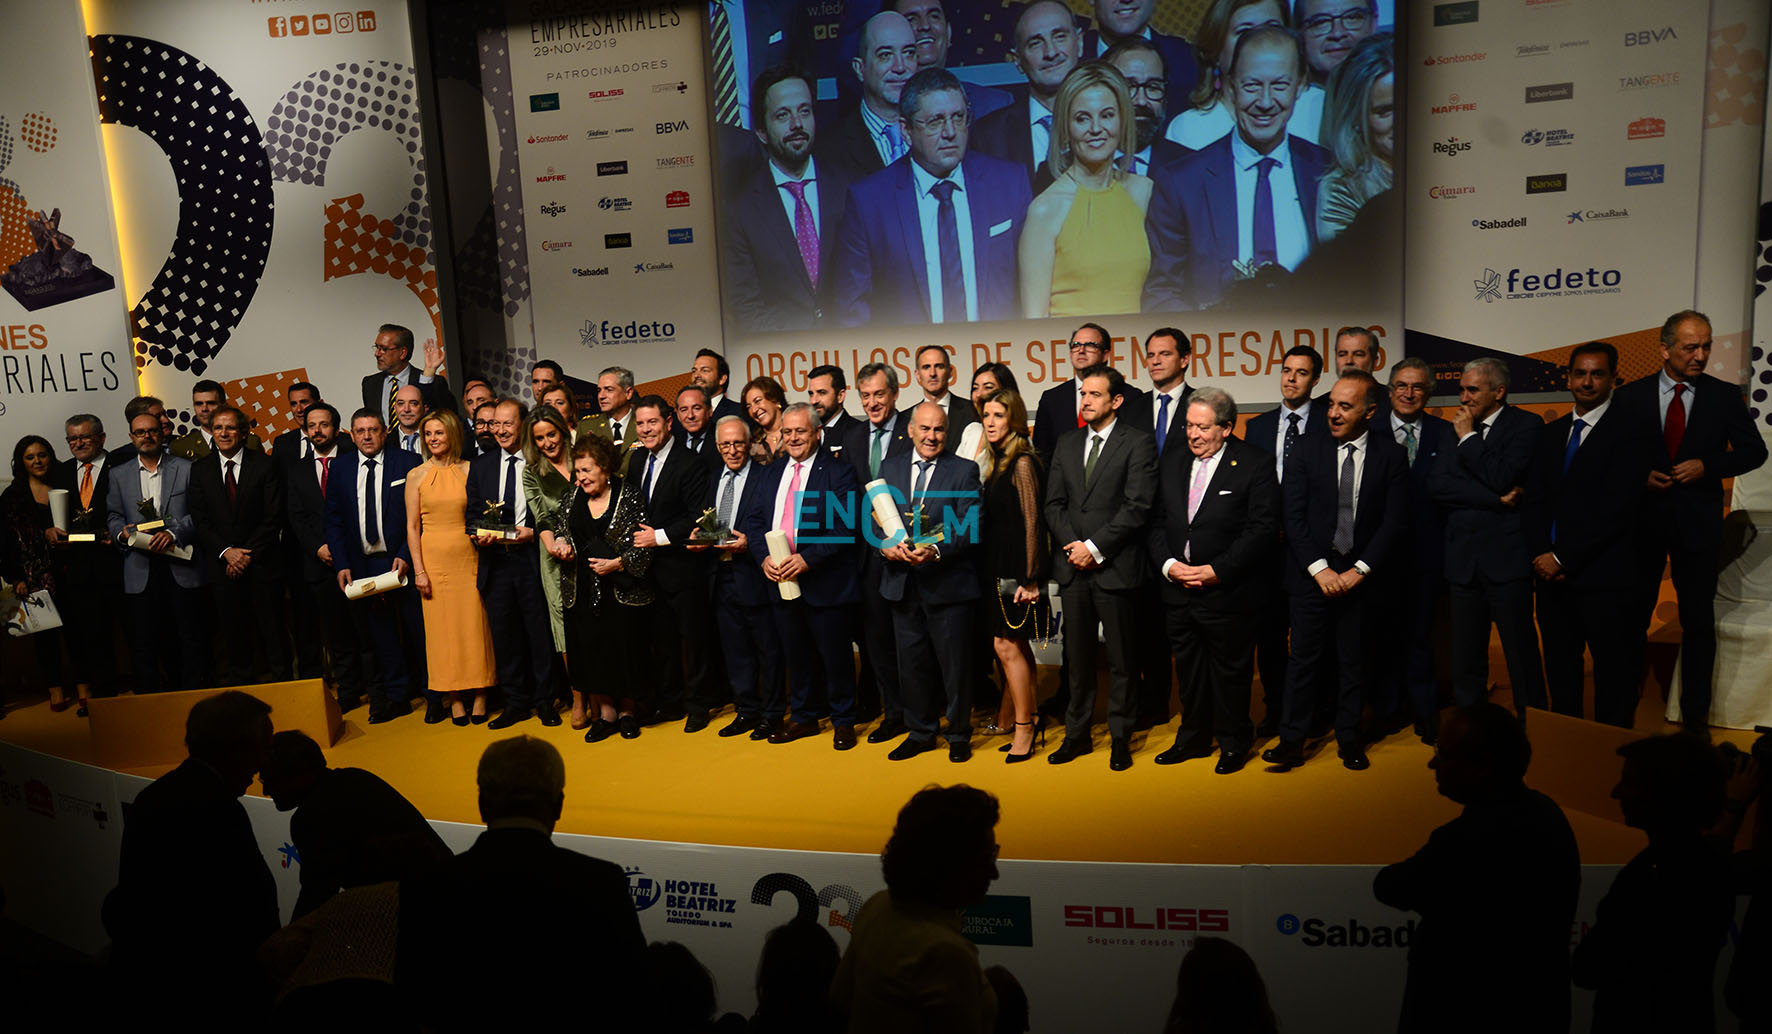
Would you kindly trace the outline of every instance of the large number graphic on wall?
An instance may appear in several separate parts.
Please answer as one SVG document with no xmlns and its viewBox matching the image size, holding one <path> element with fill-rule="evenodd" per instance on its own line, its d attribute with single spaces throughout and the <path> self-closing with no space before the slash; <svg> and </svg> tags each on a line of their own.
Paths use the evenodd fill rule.
<svg viewBox="0 0 1772 1034">
<path fill-rule="evenodd" d="M 177 48 L 139 36 L 107 35 L 92 38 L 90 50 L 102 122 L 138 128 L 156 142 L 169 159 L 179 190 L 179 228 L 170 254 L 131 314 L 138 367 L 151 362 L 200 375 L 225 345 L 256 292 L 270 251 L 274 205 L 269 163 L 257 125 L 232 88 L 204 63 Z"/>
</svg>

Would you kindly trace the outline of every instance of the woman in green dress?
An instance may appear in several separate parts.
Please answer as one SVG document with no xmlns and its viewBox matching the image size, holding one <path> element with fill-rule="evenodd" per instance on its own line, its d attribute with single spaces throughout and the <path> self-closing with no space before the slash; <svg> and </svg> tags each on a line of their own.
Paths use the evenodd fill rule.
<svg viewBox="0 0 1772 1034">
<path fill-rule="evenodd" d="M 560 585 L 562 564 L 572 555 L 569 543 L 557 539 L 549 529 L 553 526 L 555 513 L 572 487 L 570 456 L 572 431 L 556 408 L 539 404 L 529 417 L 523 438 L 525 459 L 522 483 L 528 508 L 535 521 L 541 544 L 541 578 L 549 609 L 553 644 L 564 671 L 565 635 Z M 572 728 L 583 729 L 588 723 L 581 694 L 573 693 Z"/>
</svg>

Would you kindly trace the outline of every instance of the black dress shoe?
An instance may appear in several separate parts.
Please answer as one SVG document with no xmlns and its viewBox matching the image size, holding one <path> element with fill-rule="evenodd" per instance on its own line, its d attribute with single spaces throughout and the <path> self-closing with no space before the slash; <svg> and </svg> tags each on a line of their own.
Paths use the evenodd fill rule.
<svg viewBox="0 0 1772 1034">
<path fill-rule="evenodd" d="M 854 726 L 850 725 L 838 725 L 834 726 L 833 743 L 833 749 L 840 751 L 844 751 L 852 749 L 856 746 L 857 742 Z"/>
<path fill-rule="evenodd" d="M 723 738 L 737 736 L 751 731 L 758 726 L 758 718 L 754 715 L 738 715 L 731 723 L 718 731 L 717 735 Z"/>
<path fill-rule="evenodd" d="M 370 724 L 382 724 L 410 714 L 410 704 L 406 701 L 397 701 L 388 704 L 379 710 L 372 707 L 368 720 Z"/>
<path fill-rule="evenodd" d="M 537 716 L 541 724 L 548 727 L 556 727 L 562 725 L 562 720 L 552 701 L 548 701 L 538 709 Z"/>
<path fill-rule="evenodd" d="M 1248 759 L 1248 751 L 1233 754 L 1227 751 L 1221 753 L 1215 768 L 1216 774 L 1227 775 L 1239 771 L 1244 767 Z"/>
<path fill-rule="evenodd" d="M 448 716 L 448 709 L 441 699 L 432 699 L 427 702 L 426 712 L 424 720 L 426 724 L 438 724 L 444 721 Z"/>
<path fill-rule="evenodd" d="M 630 739 L 638 738 L 641 733 L 640 723 L 636 716 L 631 714 L 618 717 L 617 725 L 621 738 Z"/>
<path fill-rule="evenodd" d="M 1128 742 L 1121 740 L 1114 740 L 1111 746 L 1110 753 L 1110 771 L 1123 771 L 1129 769 L 1133 763 L 1131 753 Z"/>
<path fill-rule="evenodd" d="M 937 749 L 939 743 L 934 740 L 920 741 L 912 738 L 908 738 L 887 754 L 889 760 L 900 761 L 911 759 L 923 753 Z"/>
<path fill-rule="evenodd" d="M 1079 757 L 1092 752 L 1092 746 L 1085 740 L 1068 738 L 1048 756 L 1049 764 L 1065 764 Z"/>
<path fill-rule="evenodd" d="M 778 727 L 778 723 L 766 718 L 758 720 L 755 726 L 750 732 L 748 739 L 755 741 L 767 740 L 774 734 Z"/>
<path fill-rule="evenodd" d="M 1289 743 L 1282 741 L 1275 746 L 1263 751 L 1260 759 L 1265 763 L 1279 767 L 1282 771 L 1301 766 L 1305 761 L 1303 743 Z"/>
<path fill-rule="evenodd" d="M 1432 746 L 1436 745 L 1439 732 L 1439 723 L 1437 714 L 1431 719 L 1423 720 L 1419 719 L 1414 722 L 1413 731 L 1425 745 Z"/>
<path fill-rule="evenodd" d="M 584 735 L 585 743 L 595 743 L 603 740 L 619 731 L 616 723 L 599 718 L 593 721 Z"/>
<path fill-rule="evenodd" d="M 1211 756 L 1211 748 L 1185 748 L 1178 746 L 1174 746 L 1156 755 L 1153 761 L 1159 765 L 1172 765 L 1199 758 Z"/>
<path fill-rule="evenodd" d="M 527 708 L 519 709 L 506 708 L 498 717 L 491 720 L 488 727 L 493 730 L 500 730 L 504 729 L 534 717 L 534 713 Z"/>
<path fill-rule="evenodd" d="M 339 696 L 338 703 L 340 708 L 341 714 L 347 713 L 363 705 L 363 699 L 359 696 Z"/>
<path fill-rule="evenodd" d="M 769 742 L 777 744 L 783 744 L 815 735 L 819 732 L 819 724 L 815 722 L 792 722 L 786 725 L 778 727 L 769 738 Z"/>
<path fill-rule="evenodd" d="M 698 708 L 687 714 L 684 727 L 685 733 L 695 733 L 704 729 L 710 724 L 710 718 L 706 709 Z"/>
<path fill-rule="evenodd" d="M 905 733 L 908 729 L 900 722 L 886 720 L 871 731 L 866 738 L 869 743 L 881 743 L 889 741 Z"/>
<path fill-rule="evenodd" d="M 952 763 L 963 763 L 970 759 L 971 755 L 970 743 L 963 740 L 949 743 L 949 758 Z"/>
<path fill-rule="evenodd" d="M 1350 744 L 1338 748 L 1338 754 L 1345 768 L 1355 771 L 1363 771 L 1369 769 L 1370 762 L 1363 748 L 1357 744 Z"/>
</svg>

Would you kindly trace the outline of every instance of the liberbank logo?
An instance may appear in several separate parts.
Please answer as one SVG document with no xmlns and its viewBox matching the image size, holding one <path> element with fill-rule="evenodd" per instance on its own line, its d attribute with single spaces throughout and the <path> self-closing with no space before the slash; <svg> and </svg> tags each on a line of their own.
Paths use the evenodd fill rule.
<svg viewBox="0 0 1772 1034">
<path fill-rule="evenodd" d="M 1655 164 L 1629 167 L 1625 168 L 1625 186 L 1660 184 L 1664 182 L 1665 174 L 1665 164 Z"/>
<path fill-rule="evenodd" d="M 1479 21 L 1479 0 L 1462 0 L 1462 2 L 1439 3 L 1435 5 L 1433 10 L 1434 26 L 1439 27 L 1474 23 Z"/>
<path fill-rule="evenodd" d="M 1525 103 L 1531 103 L 1566 100 L 1573 99 L 1573 82 L 1568 82 L 1529 86 L 1525 88 Z"/>
<path fill-rule="evenodd" d="M 1615 269 L 1601 271 L 1595 268 L 1568 270 L 1558 267 L 1547 272 L 1526 273 L 1519 268 L 1513 268 L 1504 276 L 1493 268 L 1485 268 L 1479 278 L 1474 281 L 1475 299 L 1490 303 L 1503 300 L 1523 300 L 1584 295 L 1621 294 L 1622 273 Z"/>
<path fill-rule="evenodd" d="M 596 165 L 596 176 L 626 175 L 628 171 L 628 163 L 624 160 L 618 161 L 599 161 Z"/>
<path fill-rule="evenodd" d="M 559 111 L 561 107 L 559 92 L 544 93 L 532 94 L 529 98 L 531 112 Z"/>
<path fill-rule="evenodd" d="M 1554 192 L 1562 192 L 1567 190 L 1567 173 L 1561 173 L 1531 175 L 1526 178 L 1525 193 L 1529 195 Z"/>
</svg>

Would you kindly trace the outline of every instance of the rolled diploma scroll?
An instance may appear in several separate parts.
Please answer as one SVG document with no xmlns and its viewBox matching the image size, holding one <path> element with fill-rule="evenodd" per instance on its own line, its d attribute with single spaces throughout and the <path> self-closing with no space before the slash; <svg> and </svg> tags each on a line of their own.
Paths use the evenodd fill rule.
<svg viewBox="0 0 1772 1034">
<path fill-rule="evenodd" d="M 390 571 L 373 577 L 353 580 L 344 590 L 345 597 L 351 601 L 364 598 L 405 586 L 408 580 L 403 572 Z"/>
<path fill-rule="evenodd" d="M 771 558 L 779 564 L 787 559 L 791 554 L 786 534 L 777 528 L 766 533 L 765 540 Z M 801 592 L 796 579 L 787 579 L 777 583 L 782 599 L 790 601 L 800 598 Z"/>
<path fill-rule="evenodd" d="M 61 489 L 50 489 L 48 502 L 53 526 L 65 533 L 69 530 L 69 491 Z"/>
<path fill-rule="evenodd" d="M 891 489 L 884 479 L 877 479 L 866 484 L 864 492 L 870 500 L 872 512 L 882 530 L 880 542 L 896 544 L 905 540 L 908 536 Z"/>
<path fill-rule="evenodd" d="M 141 530 L 139 525 L 126 542 L 130 547 L 150 552 L 150 546 L 155 533 Z M 193 547 L 186 545 L 175 545 L 167 549 L 162 555 L 182 560 L 190 560 L 193 555 Z M 162 521 L 159 529 L 164 530 L 164 525 Z"/>
</svg>

